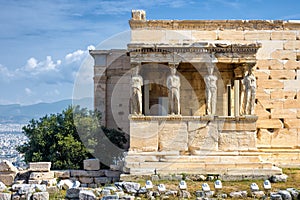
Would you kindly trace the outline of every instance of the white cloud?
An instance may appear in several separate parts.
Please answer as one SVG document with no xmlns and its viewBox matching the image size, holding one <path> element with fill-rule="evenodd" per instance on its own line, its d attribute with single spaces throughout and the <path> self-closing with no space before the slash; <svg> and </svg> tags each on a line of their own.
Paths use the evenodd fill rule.
<svg viewBox="0 0 300 200">
<path fill-rule="evenodd" d="M 67 54 L 65 57 L 66 62 L 69 63 L 80 61 L 82 60 L 82 59 L 85 55 L 85 51 L 81 50 L 78 50 L 72 53 Z"/>
<path fill-rule="evenodd" d="M 65 82 L 72 83 L 74 82 L 76 76 L 81 64 L 88 55 L 89 55 L 88 50 L 91 49 L 95 49 L 94 45 L 89 45 L 86 50 L 80 50 L 80 49 L 66 55 L 62 60 L 58 59 L 59 60 L 53 60 L 51 56 L 47 56 L 44 60 L 39 60 L 33 57 L 29 58 L 24 66 L 11 71 L 7 68 L 0 64 L 0 76 L 2 81 L 4 80 L 8 81 L 12 79 L 17 80 L 29 80 L 38 84 L 43 84 L 41 83 L 50 84 L 61 84 Z M 30 89 L 26 88 L 25 90 L 26 94 L 31 94 Z M 53 93 L 59 93 L 58 91 Z"/>
<path fill-rule="evenodd" d="M 34 75 L 39 75 L 40 73 L 52 71 L 58 71 L 58 67 L 62 64 L 61 60 L 53 61 L 51 56 L 47 56 L 45 60 L 41 61 L 38 61 L 36 58 L 32 57 L 29 59 L 27 61 L 26 65 L 22 68 L 15 70 L 18 71 L 24 71 L 29 72 Z"/>
<path fill-rule="evenodd" d="M 27 59 L 27 65 L 26 63 L 25 69 L 31 71 L 31 70 L 36 68 L 37 66 L 37 60 L 36 59 L 32 57 L 32 59 L 31 57 L 28 61 Z"/>
<path fill-rule="evenodd" d="M 34 93 L 30 90 L 32 89 L 26 88 L 25 89 L 26 96 L 27 94 L 29 96 L 33 94 Z"/>
<path fill-rule="evenodd" d="M 86 48 L 89 50 L 95 50 L 96 49 L 95 46 L 91 45 L 90 45 Z"/>
<path fill-rule="evenodd" d="M 1 80 L 5 81 L 9 81 L 14 75 L 13 73 L 8 70 L 8 68 L 0 64 L 0 74 Z"/>
</svg>

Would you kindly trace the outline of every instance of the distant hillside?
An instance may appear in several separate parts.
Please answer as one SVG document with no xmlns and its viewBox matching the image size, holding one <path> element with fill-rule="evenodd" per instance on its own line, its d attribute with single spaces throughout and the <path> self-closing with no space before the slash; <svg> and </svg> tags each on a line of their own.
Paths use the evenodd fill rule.
<svg viewBox="0 0 300 200">
<path fill-rule="evenodd" d="M 76 105 L 80 105 L 80 107 L 85 107 L 89 109 L 93 109 L 93 102 L 92 98 L 85 98 L 78 100 L 74 100 L 74 102 L 70 99 L 51 103 L 41 103 L 30 105 L 23 106 L 19 104 L 1 105 L 0 106 L 0 124 L 25 124 L 32 119 L 38 119 L 41 117 L 45 116 L 47 114 L 54 114 L 59 113 L 73 103 Z"/>
</svg>

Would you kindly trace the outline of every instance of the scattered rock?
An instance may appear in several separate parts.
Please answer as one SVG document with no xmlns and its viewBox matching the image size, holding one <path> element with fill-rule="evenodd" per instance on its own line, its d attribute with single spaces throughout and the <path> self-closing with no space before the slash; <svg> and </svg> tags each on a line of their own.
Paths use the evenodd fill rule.
<svg viewBox="0 0 300 200">
<path fill-rule="evenodd" d="M 282 198 L 280 194 L 276 193 L 271 193 L 270 196 L 270 200 L 282 200 Z"/>
<path fill-rule="evenodd" d="M 79 194 L 80 190 L 79 188 L 71 188 L 67 190 L 66 194 L 66 198 L 69 199 L 78 199 L 79 198 Z"/>
<path fill-rule="evenodd" d="M 138 194 L 146 194 L 147 192 L 147 191 L 146 187 L 143 187 L 138 190 Z"/>
<path fill-rule="evenodd" d="M 288 177 L 286 174 L 281 174 L 283 175 L 275 175 L 271 176 L 270 181 L 273 183 L 282 182 L 286 182 Z"/>
<path fill-rule="evenodd" d="M 252 194 L 254 197 L 259 199 L 264 197 L 265 195 L 266 194 L 262 191 L 253 191 Z"/>
<path fill-rule="evenodd" d="M 65 180 L 61 180 L 57 185 L 58 188 L 62 189 L 67 190 L 71 188 L 78 188 L 80 186 L 80 182 L 78 181 L 74 181 L 67 179 Z"/>
<path fill-rule="evenodd" d="M 6 160 L 3 160 L 0 164 L 0 172 L 12 172 L 16 174 L 19 172 L 17 168 L 16 167 L 12 165 L 12 163 Z"/>
<path fill-rule="evenodd" d="M 228 195 L 230 195 L 230 197 L 239 199 L 242 198 L 246 198 L 247 196 L 247 191 L 235 191 L 237 192 L 232 192 Z"/>
<path fill-rule="evenodd" d="M 49 200 L 49 193 L 47 192 L 35 192 L 37 193 L 33 193 L 32 198 L 32 200 Z"/>
<path fill-rule="evenodd" d="M 176 197 L 178 193 L 178 191 L 170 190 L 171 191 L 167 191 L 165 194 L 165 195 L 170 196 Z"/>
<path fill-rule="evenodd" d="M 120 198 L 116 195 L 109 195 L 102 197 L 101 200 L 117 200 Z"/>
<path fill-rule="evenodd" d="M 294 188 L 289 188 L 285 189 L 289 192 L 290 192 L 290 193 L 292 197 L 292 199 L 300 199 L 299 190 L 298 190 Z"/>
<path fill-rule="evenodd" d="M 214 191 L 206 191 L 205 193 L 204 191 L 205 197 L 209 198 L 213 197 L 214 193 Z"/>
<path fill-rule="evenodd" d="M 2 191 L 6 190 L 6 187 L 4 183 L 0 182 L 0 192 L 4 192 Z"/>
<path fill-rule="evenodd" d="M 116 192 L 118 188 L 114 186 L 107 186 L 102 189 L 104 189 L 109 190 L 113 192 Z M 121 187 L 120 189 L 122 189 Z"/>
<path fill-rule="evenodd" d="M 160 193 L 157 191 L 153 191 L 153 196 L 156 197 L 160 197 Z"/>
<path fill-rule="evenodd" d="M 180 197 L 185 199 L 188 198 L 188 199 L 192 197 L 191 196 L 190 192 L 186 191 L 187 190 L 182 190 L 180 193 Z"/>
<path fill-rule="evenodd" d="M 128 200 L 135 200 L 135 196 L 127 195 L 125 196 L 121 199 Z M 139 197 L 136 198 L 139 199 Z"/>
<path fill-rule="evenodd" d="M 292 200 L 292 197 L 290 193 L 288 192 L 290 191 L 284 190 L 280 190 L 279 189 L 278 194 L 280 194 L 283 200 Z"/>
<path fill-rule="evenodd" d="M 159 184 L 158 186 L 158 190 L 161 194 L 162 193 L 166 192 L 166 188 L 164 184 Z"/>
<path fill-rule="evenodd" d="M 101 192 L 102 195 L 105 196 L 111 195 L 111 191 L 108 189 L 103 189 Z"/>
<path fill-rule="evenodd" d="M 140 185 L 139 183 L 131 182 L 122 182 L 122 187 L 124 188 L 125 192 L 130 193 L 138 193 L 136 192 L 140 189 Z"/>
<path fill-rule="evenodd" d="M 201 198 L 205 196 L 205 195 L 204 191 L 198 190 L 195 192 L 196 197 L 200 197 Z"/>
<path fill-rule="evenodd" d="M 11 194 L 9 193 L 0 193 L 0 199 L 3 200 L 11 200 Z"/>
<path fill-rule="evenodd" d="M 0 172 L 0 182 L 4 183 L 6 186 L 11 186 L 14 182 L 15 176 L 16 176 L 15 172 L 11 172 L 11 173 L 6 174 L 8 173 L 2 174 Z"/>
<path fill-rule="evenodd" d="M 92 191 L 88 190 L 81 190 L 79 193 L 79 199 L 82 200 L 96 200 L 96 196 L 95 195 Z"/>
<path fill-rule="evenodd" d="M 31 186 L 33 185 L 27 184 L 21 184 L 18 190 L 18 194 L 22 194 L 20 195 L 24 194 L 33 193 L 34 191 L 34 187 Z"/>
<path fill-rule="evenodd" d="M 17 193 L 15 193 L 11 195 L 11 199 L 14 200 L 20 200 L 20 195 Z"/>
</svg>

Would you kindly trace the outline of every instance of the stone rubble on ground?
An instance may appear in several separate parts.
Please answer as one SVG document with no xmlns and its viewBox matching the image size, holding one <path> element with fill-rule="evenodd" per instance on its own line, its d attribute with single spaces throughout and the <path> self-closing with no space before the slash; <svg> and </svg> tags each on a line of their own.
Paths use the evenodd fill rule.
<svg viewBox="0 0 300 200">
<path fill-rule="evenodd" d="M 0 181 L 0 200 L 49 200 L 51 194 L 57 194 L 62 190 L 66 191 L 65 199 L 75 200 L 118 199 L 140 199 L 144 198 L 151 199 L 172 199 L 176 198 L 183 199 L 190 199 L 192 195 L 188 190 L 188 186 L 181 176 L 172 175 L 166 176 L 152 175 L 151 180 L 175 180 L 179 181 L 177 190 L 173 188 L 168 188 L 166 184 L 158 183 L 154 184 L 148 179 L 142 187 L 139 182 L 125 181 L 120 182 L 116 176 L 120 173 L 116 171 L 100 170 L 96 170 L 98 167 L 94 160 L 85 163 L 90 170 L 76 170 L 54 171 L 48 170 L 52 163 L 30 163 L 31 168 L 26 173 L 25 180 L 18 179 L 13 180 L 11 184 L 6 185 Z M 292 188 L 288 188 L 285 190 L 280 190 L 276 192 L 270 193 L 270 199 L 275 199 L 290 200 L 300 198 L 299 190 Z M 227 194 L 223 193 L 219 189 L 216 193 L 211 190 L 204 191 L 202 183 L 202 189 L 195 192 L 196 199 L 227 198 Z M 238 191 L 229 193 L 229 197 L 239 199 L 249 196 L 260 199 L 266 198 L 265 192 L 259 190 L 253 191 L 248 195 L 247 191 Z M 13 166 L 8 162 L 0 163 L 0 169 L 9 173 L 15 171 Z M 280 182 L 286 180 L 287 176 L 271 176 L 270 181 Z M 196 179 L 215 180 L 216 178 L 210 178 L 199 175 L 185 177 L 193 177 Z M 60 179 L 60 182 L 51 182 L 51 179 Z M 201 188 L 200 182 L 198 187 Z M 36 184 L 34 181 L 38 181 Z"/>
<path fill-rule="evenodd" d="M 288 177 L 286 174 L 281 174 L 283 175 L 272 175 L 272 178 L 271 176 L 270 180 L 272 183 L 282 182 L 286 182 Z"/>
<path fill-rule="evenodd" d="M 0 192 L 2 192 L 7 189 L 7 188 L 4 183 L 3 184 L 0 180 Z"/>
<path fill-rule="evenodd" d="M 245 198 L 246 198 L 248 193 L 246 192 L 248 191 L 237 191 L 235 192 L 231 192 L 229 195 L 230 197 L 238 199 Z"/>
<path fill-rule="evenodd" d="M 18 172 L 19 172 L 17 168 L 12 165 L 13 164 L 6 160 L 3 160 L 0 164 L 0 182 L 1 182 L 8 186 L 11 186 L 14 181 L 15 178 Z"/>
<path fill-rule="evenodd" d="M 285 190 L 280 190 L 279 189 L 278 194 L 280 194 L 283 200 L 292 200 L 292 197 L 289 191 Z"/>
</svg>

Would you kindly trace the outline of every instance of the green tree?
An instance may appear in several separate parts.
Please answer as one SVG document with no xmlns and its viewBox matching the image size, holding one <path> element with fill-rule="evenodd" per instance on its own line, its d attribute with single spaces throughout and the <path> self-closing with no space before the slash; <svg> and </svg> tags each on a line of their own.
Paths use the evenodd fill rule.
<svg viewBox="0 0 300 200">
<path fill-rule="evenodd" d="M 32 119 L 27 126 L 23 126 L 23 133 L 29 138 L 28 142 L 22 145 L 17 148 L 20 153 L 24 153 L 25 161 L 27 162 L 50 161 L 53 169 L 77 169 L 82 168 L 83 162 L 84 159 L 96 157 L 98 158 L 104 153 L 105 158 L 100 157 L 100 159 L 107 166 L 112 163 L 113 163 L 114 159 L 121 159 L 124 146 L 127 141 L 124 132 L 112 129 L 108 129 L 99 125 L 100 115 L 91 111 L 77 107 L 70 107 L 65 110 L 62 113 L 47 115 L 37 120 Z M 112 149 L 107 144 L 111 142 L 119 151 L 109 151 Z"/>
</svg>

